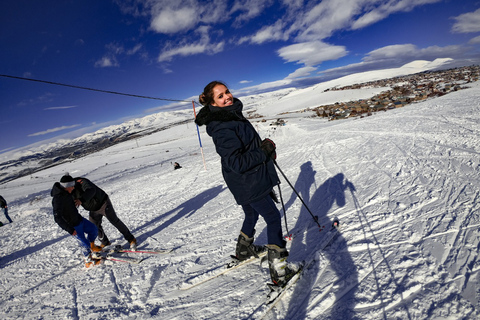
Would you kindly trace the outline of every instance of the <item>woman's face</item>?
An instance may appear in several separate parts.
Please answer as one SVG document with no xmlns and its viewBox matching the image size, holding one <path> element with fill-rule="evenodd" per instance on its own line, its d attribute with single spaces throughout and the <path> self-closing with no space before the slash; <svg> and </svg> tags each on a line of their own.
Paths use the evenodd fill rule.
<svg viewBox="0 0 480 320">
<path fill-rule="evenodd" d="M 213 97 L 214 101 L 211 106 L 221 107 L 225 107 L 233 104 L 233 96 L 230 92 L 228 88 L 223 85 L 219 84 L 213 88 Z"/>
</svg>

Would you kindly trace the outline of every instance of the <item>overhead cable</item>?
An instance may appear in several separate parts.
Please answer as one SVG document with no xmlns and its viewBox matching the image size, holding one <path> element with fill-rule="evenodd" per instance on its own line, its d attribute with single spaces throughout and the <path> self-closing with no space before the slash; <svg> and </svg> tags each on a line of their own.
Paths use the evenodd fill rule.
<svg viewBox="0 0 480 320">
<path fill-rule="evenodd" d="M 56 85 L 61 86 L 74 88 L 93 91 L 127 96 L 139 98 L 168 101 L 183 102 L 192 102 L 189 100 L 182 100 L 163 98 L 152 97 L 140 95 L 131 94 L 112 91 L 106 90 L 97 89 L 85 87 L 54 82 L 50 81 L 34 79 L 14 76 L 8 75 L 0 74 L 1 77 L 11 78 L 16 79 L 30 81 L 43 83 Z"/>
</svg>

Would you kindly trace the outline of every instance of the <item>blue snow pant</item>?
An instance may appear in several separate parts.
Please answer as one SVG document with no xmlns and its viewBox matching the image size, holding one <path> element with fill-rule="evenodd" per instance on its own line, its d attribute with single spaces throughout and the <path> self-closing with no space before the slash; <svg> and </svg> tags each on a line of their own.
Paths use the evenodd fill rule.
<svg viewBox="0 0 480 320">
<path fill-rule="evenodd" d="M 98 234 L 98 229 L 93 223 L 83 218 L 80 224 L 74 227 L 74 228 L 77 233 L 75 237 L 79 242 L 83 249 L 83 252 L 86 258 L 90 254 L 91 250 L 90 243 L 95 241 Z M 85 238 L 85 234 L 87 235 Z"/>
<path fill-rule="evenodd" d="M 282 236 L 281 215 L 270 195 L 268 195 L 260 200 L 242 206 L 245 216 L 241 231 L 249 237 L 253 237 L 254 233 L 254 229 L 259 217 L 259 215 L 263 217 L 267 225 L 267 238 L 268 244 L 276 245 L 285 249 L 286 243 Z"/>
<path fill-rule="evenodd" d="M 8 208 L 7 207 L 3 208 L 4 210 L 4 214 L 7 219 L 9 222 L 10 223 L 12 223 L 12 221 L 8 214 Z"/>
</svg>

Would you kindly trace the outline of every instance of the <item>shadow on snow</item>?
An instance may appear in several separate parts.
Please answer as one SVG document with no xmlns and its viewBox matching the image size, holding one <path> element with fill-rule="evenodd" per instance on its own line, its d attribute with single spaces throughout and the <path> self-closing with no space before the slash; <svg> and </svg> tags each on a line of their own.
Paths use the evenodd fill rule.
<svg viewBox="0 0 480 320">
<path fill-rule="evenodd" d="M 326 227 L 322 233 L 306 208 L 302 206 L 297 222 L 293 229 L 293 237 L 290 250 L 290 261 L 299 261 L 312 257 L 334 220 L 328 217 L 328 213 L 335 203 L 339 207 L 345 206 L 346 201 L 345 192 L 347 188 L 353 188 L 353 184 L 346 179 L 342 173 L 329 178 L 318 188 L 315 184 L 315 172 L 312 167 L 312 163 L 309 161 L 300 166 L 301 171 L 294 186 L 297 191 L 313 214 L 318 217 L 319 224 Z M 335 292 L 335 304 L 331 311 L 331 317 L 335 319 L 354 319 L 354 289 L 358 283 L 358 275 L 354 261 L 346 248 L 347 243 L 340 233 L 331 245 L 326 248 L 322 252 L 323 257 L 327 259 L 327 267 L 334 272 L 334 280 L 348 278 L 348 282 L 352 289 L 345 293 Z M 292 300 L 287 313 L 287 319 L 304 319 L 307 315 L 308 301 L 315 295 L 314 284 L 321 283 L 322 275 L 320 279 L 316 279 L 321 271 L 320 261 L 316 261 L 315 265 L 311 266 L 305 278 L 301 279 L 295 288 L 292 296 L 294 300 Z M 286 209 L 292 205 L 296 199 L 296 194 L 292 193 L 291 197 L 285 204 Z M 315 191 L 311 196 L 310 190 L 314 185 Z M 343 299 L 341 303 L 337 303 L 339 299 Z M 321 295 L 322 291 L 315 294 Z M 319 312 L 326 312 L 326 309 Z"/>
<path fill-rule="evenodd" d="M 165 219 L 161 224 L 154 228 L 137 237 L 140 243 L 149 238 L 156 239 L 153 236 L 172 225 L 177 221 L 183 218 L 188 218 L 207 203 L 218 196 L 222 192 L 226 189 L 223 186 L 219 185 L 201 193 L 195 197 L 189 199 L 175 208 L 158 216 L 152 220 L 132 230 L 132 233 L 136 233 L 141 230 L 154 225 Z M 177 211 L 177 213 L 169 218 L 168 217 Z"/>
</svg>

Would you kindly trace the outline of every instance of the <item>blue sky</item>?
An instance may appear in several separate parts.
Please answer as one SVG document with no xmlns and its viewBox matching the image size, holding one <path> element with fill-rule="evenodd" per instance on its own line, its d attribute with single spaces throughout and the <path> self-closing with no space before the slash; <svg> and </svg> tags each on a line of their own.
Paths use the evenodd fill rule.
<svg viewBox="0 0 480 320">
<path fill-rule="evenodd" d="M 480 0 L 333 0 L 313 1 L 291 0 L 278 1 L 262 0 L 210 0 L 206 1 L 188 0 L 90 0 L 38 1 L 16 0 L 0 2 L 0 86 L 1 126 L 0 153 L 54 137 L 70 137 L 122 121 L 175 107 L 177 103 L 110 94 L 6 77 L 4 75 L 137 95 L 178 100 L 196 100 L 206 84 L 213 80 L 224 80 L 238 96 L 286 87 L 302 87 L 348 74 L 371 70 L 398 67 L 414 60 L 454 59 L 452 67 L 480 63 Z"/>
</svg>

